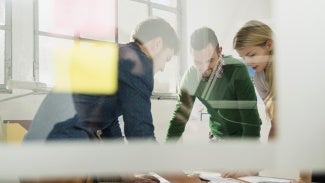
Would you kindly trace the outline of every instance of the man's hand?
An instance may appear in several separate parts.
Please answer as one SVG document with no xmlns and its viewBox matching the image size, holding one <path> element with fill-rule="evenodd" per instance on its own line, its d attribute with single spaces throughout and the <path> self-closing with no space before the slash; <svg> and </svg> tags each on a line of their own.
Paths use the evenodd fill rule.
<svg viewBox="0 0 325 183">
<path fill-rule="evenodd" d="M 148 175 L 143 175 L 139 176 L 122 176 L 122 182 L 125 183 L 158 183 L 160 182 L 156 177 Z"/>
<path fill-rule="evenodd" d="M 194 103 L 192 98 L 186 90 L 181 90 L 181 95 L 182 97 L 180 103 L 181 101 L 181 105 L 179 105 L 179 108 L 177 113 L 175 117 L 180 121 L 187 123 L 188 119 L 188 118 L 190 115 L 193 107 L 193 103 Z"/>
<path fill-rule="evenodd" d="M 312 175 L 311 171 L 301 171 L 299 174 L 299 178 L 297 180 L 293 180 L 292 183 L 311 183 L 312 181 Z"/>
</svg>

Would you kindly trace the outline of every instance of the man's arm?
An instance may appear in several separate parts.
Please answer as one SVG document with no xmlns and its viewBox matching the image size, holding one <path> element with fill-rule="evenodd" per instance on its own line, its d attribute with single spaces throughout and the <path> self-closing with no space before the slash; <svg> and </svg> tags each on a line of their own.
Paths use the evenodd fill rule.
<svg viewBox="0 0 325 183">
<path fill-rule="evenodd" d="M 132 73 L 133 66 L 131 61 L 123 60 L 126 62 L 130 62 L 131 66 L 126 66 L 125 62 L 123 66 L 120 65 L 119 76 L 119 81 L 118 98 L 122 113 L 124 122 L 124 130 L 126 138 L 150 138 L 155 139 L 154 134 L 154 128 L 152 119 L 151 108 L 151 103 L 150 98 L 152 90 L 153 81 L 153 76 L 149 73 Z"/>
<path fill-rule="evenodd" d="M 173 115 L 172 119 L 170 121 L 169 127 L 167 133 L 166 141 L 178 140 L 180 136 L 181 136 L 185 129 L 186 124 L 190 116 L 195 98 L 196 97 L 190 96 L 186 90 L 181 90 L 179 94 L 178 99 Z"/>
<path fill-rule="evenodd" d="M 186 72 L 183 76 L 180 83 L 180 91 L 179 91 L 177 103 L 171 120 L 170 121 L 169 127 L 167 132 L 166 141 L 178 140 L 180 136 L 181 136 L 185 129 L 186 124 L 190 116 L 195 98 L 195 92 L 199 84 L 199 80 L 198 73 L 194 66 L 192 66 L 188 68 Z"/>
</svg>

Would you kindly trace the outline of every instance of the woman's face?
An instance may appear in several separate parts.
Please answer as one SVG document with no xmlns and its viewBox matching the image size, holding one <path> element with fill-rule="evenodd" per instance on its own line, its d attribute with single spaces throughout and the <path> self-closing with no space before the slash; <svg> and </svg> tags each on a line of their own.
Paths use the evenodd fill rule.
<svg viewBox="0 0 325 183">
<path fill-rule="evenodd" d="M 240 56 L 245 60 L 246 65 L 252 67 L 256 72 L 260 72 L 264 70 L 270 60 L 272 48 L 272 42 L 268 41 L 267 42 L 264 46 L 248 46 L 242 49 L 238 50 L 237 51 Z"/>
</svg>

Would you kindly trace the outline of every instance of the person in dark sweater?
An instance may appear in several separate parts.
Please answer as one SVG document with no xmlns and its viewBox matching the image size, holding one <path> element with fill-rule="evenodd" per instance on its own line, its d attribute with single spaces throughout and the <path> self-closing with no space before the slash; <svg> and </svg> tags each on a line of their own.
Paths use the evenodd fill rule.
<svg viewBox="0 0 325 183">
<path fill-rule="evenodd" d="M 153 90 L 154 78 L 154 73 L 164 69 L 165 64 L 178 52 L 178 38 L 174 29 L 164 20 L 160 18 L 150 18 L 140 23 L 136 28 L 132 37 L 134 41 L 119 46 L 118 75 L 118 88 L 117 92 L 111 95 L 101 95 L 91 94 L 73 93 L 72 97 L 76 111 L 74 117 L 62 122 L 56 124 L 48 136 L 46 140 L 87 139 L 100 139 L 104 138 L 117 139 L 123 138 L 119 124 L 118 117 L 123 115 L 124 127 L 124 134 L 127 139 L 151 139 L 155 140 L 154 129 L 151 112 L 151 103 L 150 98 Z"/>
</svg>

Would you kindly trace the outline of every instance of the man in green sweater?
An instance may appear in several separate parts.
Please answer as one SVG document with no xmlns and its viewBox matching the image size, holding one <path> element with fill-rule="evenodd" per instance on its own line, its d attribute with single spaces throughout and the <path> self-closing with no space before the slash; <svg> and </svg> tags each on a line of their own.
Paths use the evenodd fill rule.
<svg viewBox="0 0 325 183">
<path fill-rule="evenodd" d="M 205 105 L 210 116 L 209 124 L 210 128 L 210 141 L 216 141 L 227 138 L 258 138 L 260 135 L 261 120 L 257 108 L 257 102 L 255 90 L 245 65 L 238 60 L 230 56 L 226 56 L 222 55 L 222 47 L 220 47 L 214 31 L 206 27 L 195 30 L 191 37 L 191 53 L 194 59 L 194 65 L 189 68 L 181 79 L 178 101 L 172 118 L 169 125 L 166 141 L 178 140 L 183 133 L 193 107 L 194 100 L 197 98 Z"/>
</svg>

